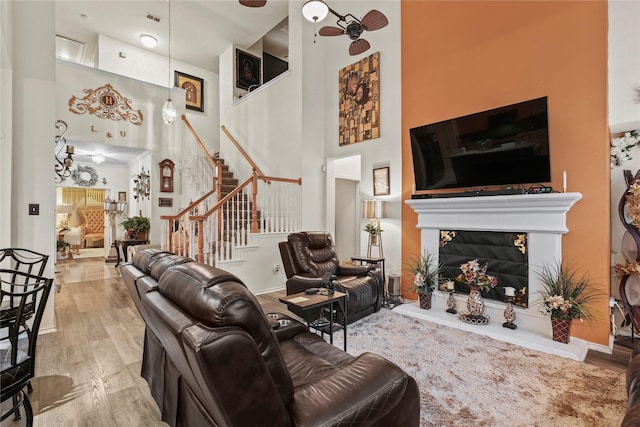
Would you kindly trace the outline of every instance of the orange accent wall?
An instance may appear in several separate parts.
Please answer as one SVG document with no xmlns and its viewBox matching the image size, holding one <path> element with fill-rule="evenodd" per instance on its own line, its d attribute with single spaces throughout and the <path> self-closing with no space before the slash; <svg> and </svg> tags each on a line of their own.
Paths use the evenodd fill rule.
<svg viewBox="0 0 640 427">
<path fill-rule="evenodd" d="M 548 95 L 552 183 L 554 190 L 562 191 L 563 171 L 567 171 L 567 191 L 582 193 L 583 197 L 570 211 L 567 218 L 568 233 L 563 238 L 563 258 L 572 262 L 579 271 L 588 275 L 603 292 L 603 296 L 594 306 L 599 318 L 590 326 L 574 321 L 571 335 L 608 346 L 610 333 L 608 300 L 610 292 L 610 201 L 609 137 L 607 115 L 607 1 L 467 1 L 415 1 L 403 0 L 401 4 L 402 30 L 402 176 L 403 200 L 410 199 L 414 182 L 409 133 L 409 128 Z M 417 217 L 409 206 L 402 204 L 402 257 L 407 260 L 420 252 L 420 232 L 416 229 Z M 403 273 L 405 289 L 412 280 L 407 271 Z"/>
</svg>

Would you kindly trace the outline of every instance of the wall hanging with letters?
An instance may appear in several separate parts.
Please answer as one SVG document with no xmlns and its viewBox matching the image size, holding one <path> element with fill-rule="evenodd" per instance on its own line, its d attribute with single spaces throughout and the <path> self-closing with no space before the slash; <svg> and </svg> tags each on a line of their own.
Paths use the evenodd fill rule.
<svg viewBox="0 0 640 427">
<path fill-rule="evenodd" d="M 127 121 L 134 125 L 142 126 L 143 118 L 143 114 L 141 110 L 133 110 L 131 105 L 132 100 L 123 96 L 109 84 L 105 85 L 95 89 L 84 89 L 85 96 L 81 98 L 74 96 L 71 97 L 68 103 L 70 111 L 76 114 L 83 114 L 87 113 L 103 119 L 107 119 L 115 121 Z"/>
</svg>

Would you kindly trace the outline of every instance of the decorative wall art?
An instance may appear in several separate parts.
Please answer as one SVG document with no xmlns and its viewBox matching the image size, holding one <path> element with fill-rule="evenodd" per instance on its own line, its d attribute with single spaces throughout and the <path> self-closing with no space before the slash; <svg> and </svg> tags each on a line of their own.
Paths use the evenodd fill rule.
<svg viewBox="0 0 640 427">
<path fill-rule="evenodd" d="M 138 174 L 134 180 L 134 189 L 133 187 L 134 199 L 137 201 L 143 201 L 145 197 L 148 199 L 150 194 L 150 176 L 148 172 L 145 171 L 143 166 L 140 174 Z"/>
<path fill-rule="evenodd" d="M 143 114 L 141 110 L 133 110 L 131 105 L 132 100 L 123 96 L 109 84 L 105 85 L 95 89 L 84 89 L 85 96 L 81 98 L 72 95 L 68 102 L 70 112 L 77 114 L 83 114 L 88 113 L 102 119 L 106 119 L 116 121 L 124 120 L 138 126 L 142 125 L 143 119 Z"/>
<path fill-rule="evenodd" d="M 175 86 L 186 90 L 186 108 L 192 110 L 204 112 L 203 99 L 203 95 L 204 83 L 203 79 L 177 71 L 175 71 Z"/>
<path fill-rule="evenodd" d="M 339 146 L 347 145 L 371 139 L 379 138 L 380 134 L 380 53 L 377 52 L 339 71 Z"/>
<path fill-rule="evenodd" d="M 98 175 L 94 168 L 87 166 L 79 166 L 72 172 L 71 177 L 72 179 L 77 185 L 85 187 L 90 187 L 96 185 L 98 181 Z"/>
<path fill-rule="evenodd" d="M 172 207 L 173 205 L 173 198 L 159 198 L 159 201 L 158 206 L 161 207 Z"/>
<path fill-rule="evenodd" d="M 389 167 L 382 167 L 373 169 L 373 176 L 374 196 L 386 195 L 390 195 L 389 176 Z"/>
<path fill-rule="evenodd" d="M 118 202 L 122 202 L 126 203 L 127 201 L 127 193 L 125 192 L 118 192 Z"/>
<path fill-rule="evenodd" d="M 243 51 L 236 49 L 236 87 L 243 89 L 250 90 L 254 86 L 259 86 L 261 83 L 261 60 L 260 58 Z"/>
</svg>

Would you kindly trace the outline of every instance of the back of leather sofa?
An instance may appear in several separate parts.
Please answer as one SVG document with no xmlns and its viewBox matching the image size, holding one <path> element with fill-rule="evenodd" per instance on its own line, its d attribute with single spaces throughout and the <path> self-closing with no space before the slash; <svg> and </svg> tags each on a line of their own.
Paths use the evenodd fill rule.
<svg viewBox="0 0 640 427">
<path fill-rule="evenodd" d="M 290 245 L 295 263 L 300 274 L 307 273 L 316 276 L 321 276 L 327 272 L 335 273 L 339 264 L 339 260 L 334 250 L 333 244 L 331 236 L 328 232 L 299 232 L 288 235 L 288 242 Z"/>
<path fill-rule="evenodd" d="M 235 275 L 201 263 L 192 263 L 173 267 L 162 275 L 159 282 L 159 292 L 179 308 L 188 313 L 196 321 L 209 328 L 237 327 L 241 329 L 251 337 L 267 368 L 281 398 L 285 406 L 293 397 L 293 385 L 284 360 L 280 352 L 279 345 L 269 321 L 255 297 Z"/>
</svg>

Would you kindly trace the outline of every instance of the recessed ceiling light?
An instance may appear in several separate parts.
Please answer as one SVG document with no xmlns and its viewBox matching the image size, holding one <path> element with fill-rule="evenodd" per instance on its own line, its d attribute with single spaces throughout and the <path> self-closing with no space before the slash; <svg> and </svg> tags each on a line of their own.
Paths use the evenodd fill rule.
<svg viewBox="0 0 640 427">
<path fill-rule="evenodd" d="M 149 48 L 154 48 L 157 44 L 157 39 L 150 35 L 144 34 L 140 36 L 140 40 L 143 45 Z"/>
</svg>

